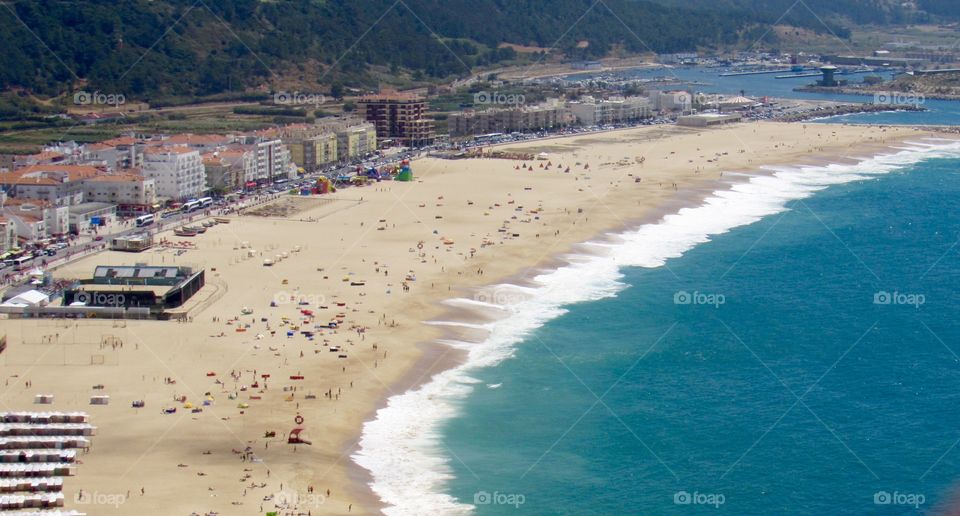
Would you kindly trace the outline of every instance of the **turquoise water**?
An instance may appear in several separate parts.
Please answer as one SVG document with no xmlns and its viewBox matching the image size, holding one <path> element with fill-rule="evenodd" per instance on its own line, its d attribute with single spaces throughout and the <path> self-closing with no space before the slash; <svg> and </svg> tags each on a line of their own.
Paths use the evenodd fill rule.
<svg viewBox="0 0 960 516">
<path fill-rule="evenodd" d="M 862 103 L 873 102 L 874 98 L 869 96 L 797 92 L 793 89 L 813 83 L 816 78 L 809 77 L 785 79 L 775 79 L 773 74 L 720 77 L 721 70 L 717 68 L 691 67 L 677 67 L 668 69 L 634 70 L 623 72 L 625 77 L 643 78 L 666 77 L 686 83 L 691 90 L 707 93 L 738 94 L 742 91 L 747 95 L 756 98 L 767 96 L 774 97 L 819 100 L 830 100 Z M 922 106 L 928 110 L 923 112 L 859 114 L 826 119 L 822 122 L 831 123 L 901 124 L 910 125 L 956 125 L 960 119 L 960 102 L 929 99 L 923 99 Z M 860 82 L 865 74 L 856 74 L 845 77 L 852 82 Z M 892 77 L 892 73 L 883 73 L 883 77 L 888 79 Z M 588 73 L 573 78 L 592 77 Z"/>
<path fill-rule="evenodd" d="M 933 159 L 878 177 L 834 185 L 804 199 L 787 202 L 788 210 L 712 238 L 660 267 L 623 267 L 622 290 L 614 297 L 567 306 L 568 312 L 533 331 L 515 346 L 514 356 L 493 367 L 471 371 L 475 390 L 456 404 L 457 416 L 442 423 L 440 452 L 453 470 L 445 491 L 481 514 L 679 514 L 693 511 L 735 514 L 899 514 L 945 508 L 960 474 L 960 328 L 957 323 L 960 277 L 960 211 L 960 159 Z"/>
</svg>

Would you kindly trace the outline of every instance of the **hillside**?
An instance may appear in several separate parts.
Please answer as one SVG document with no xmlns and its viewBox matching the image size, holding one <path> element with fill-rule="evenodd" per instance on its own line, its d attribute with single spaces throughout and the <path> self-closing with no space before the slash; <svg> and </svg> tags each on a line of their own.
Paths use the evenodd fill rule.
<svg viewBox="0 0 960 516">
<path fill-rule="evenodd" d="M 950 73 L 926 75 L 901 75 L 889 82 L 877 85 L 873 90 L 913 94 L 918 98 L 928 97 L 933 98 L 960 98 L 960 72 L 956 73 Z"/>
<path fill-rule="evenodd" d="M 722 11 L 739 10 L 752 12 L 757 20 L 764 23 L 785 24 L 835 35 L 844 38 L 849 37 L 851 25 L 921 24 L 954 21 L 960 20 L 960 3 L 955 0 L 920 0 L 909 2 L 898 0 L 807 0 L 800 2 L 793 0 L 655 0 L 663 5 L 670 6 L 696 7 L 707 11 Z"/>
<path fill-rule="evenodd" d="M 670 52 L 749 42 L 765 29 L 750 12 L 734 9 L 711 11 L 632 0 L 404 0 L 273 0 L 127 0 L 120 9 L 115 2 L 103 0 L 20 0 L 5 3 L 0 12 L 0 89 L 22 88 L 52 97 L 78 88 L 124 94 L 126 98 L 147 99 L 177 95 L 209 95 L 291 84 L 321 92 L 335 84 L 374 86 L 385 75 L 427 80 L 468 75 L 471 71 L 487 65 L 516 62 L 518 53 L 502 43 L 549 49 L 567 58 L 595 58 L 616 49 L 628 52 Z M 524 55 L 531 62 L 542 58 L 537 53 Z"/>
</svg>

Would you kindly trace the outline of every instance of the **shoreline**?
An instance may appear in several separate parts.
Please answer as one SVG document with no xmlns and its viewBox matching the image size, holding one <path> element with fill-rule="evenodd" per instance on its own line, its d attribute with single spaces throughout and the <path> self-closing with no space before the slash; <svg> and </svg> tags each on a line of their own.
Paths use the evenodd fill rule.
<svg viewBox="0 0 960 516">
<path fill-rule="evenodd" d="M 549 273 L 573 263 L 569 258 L 589 256 L 603 257 L 603 252 L 588 250 L 589 244 L 597 242 L 614 246 L 623 244 L 622 236 L 646 225 L 655 225 L 663 222 L 665 217 L 676 213 L 685 208 L 701 207 L 708 199 L 725 192 L 730 193 L 736 186 L 748 184 L 755 178 L 775 175 L 775 166 L 795 169 L 836 165 L 854 166 L 865 161 L 901 152 L 897 145 L 905 145 L 909 137 L 899 141 L 869 146 L 864 158 L 859 151 L 855 157 L 840 152 L 820 154 L 791 162 L 774 162 L 762 164 L 749 170 L 730 171 L 733 178 L 719 178 L 711 183 L 702 184 L 697 188 L 678 192 L 676 196 L 649 210 L 646 214 L 630 218 L 617 225 L 599 229 L 594 237 L 568 245 L 566 250 L 555 253 L 539 263 L 478 286 L 460 289 L 460 294 L 485 289 L 495 289 L 503 285 L 531 286 L 536 276 Z M 463 368 L 468 372 L 485 366 L 468 367 L 465 351 L 442 342 L 457 336 L 459 332 L 445 325 L 439 337 L 418 344 L 425 352 L 412 370 L 432 370 L 431 378 L 421 376 L 416 382 L 405 384 L 405 389 L 396 388 L 400 383 L 391 386 L 392 390 L 407 394 L 422 388 L 433 380 L 432 375 Z M 430 319 L 453 323 L 484 323 L 493 324 L 511 316 L 506 312 L 497 317 L 479 307 L 462 306 L 454 308 L 444 304 L 451 300 L 470 297 L 453 295 L 435 300 L 436 306 L 440 308 L 439 315 Z M 372 473 L 353 460 L 351 464 L 367 482 L 368 491 L 378 502 L 376 506 L 380 513 L 390 505 L 380 499 L 372 489 L 374 479 Z M 448 362 L 448 368 L 435 367 L 435 362 L 425 368 L 424 363 L 429 361 L 426 353 L 441 353 L 453 352 L 461 359 Z M 380 401 L 373 413 L 373 418 L 365 421 L 364 428 L 376 418 L 378 411 L 388 406 L 392 396 Z M 483 339 L 455 339 L 477 344 Z M 516 147 L 516 144 L 505 144 L 500 147 Z M 923 138 L 933 138 L 932 134 Z"/>
<path fill-rule="evenodd" d="M 336 193 L 334 198 L 362 199 L 347 209 L 333 210 L 328 203 L 280 221 L 243 215 L 195 240 L 198 248 L 179 258 L 165 251 L 146 256 L 109 253 L 72 264 L 57 275 L 86 275 L 92 265 L 152 260 L 167 263 L 194 263 L 208 268 L 212 278 L 230 285 L 230 292 L 188 324 L 131 321 L 111 330 L 82 320 L 73 331 L 78 342 L 109 331 L 140 345 L 115 354 L 123 368 L 73 368 L 63 375 L 63 366 L 29 354 L 23 340 L 38 329 L 50 330 L 39 321 L 1 321 L 12 338 L 2 370 L 9 378 L 14 373 L 59 396 L 54 409 L 89 410 L 100 430 L 79 474 L 64 484 L 65 493 L 140 489 L 117 471 L 135 467 L 147 486 L 147 496 L 132 496 L 124 510 L 157 515 L 159 502 L 166 503 L 165 512 L 218 510 L 230 514 L 256 514 L 263 495 L 281 493 L 316 511 L 333 514 L 376 512 L 385 506 L 369 485 L 374 477 L 352 459 L 366 426 L 388 402 L 464 362 L 469 349 L 452 350 L 437 341 L 463 336 L 449 327 L 422 324 L 466 313 L 443 302 L 456 296 L 480 301 L 484 288 L 505 283 L 534 284 L 533 278 L 563 266 L 567 256 L 585 254 L 584 242 L 607 242 L 618 234 L 699 203 L 721 188 L 726 190 L 772 171 L 760 167 L 840 160 L 936 135 L 907 128 L 858 128 L 758 122 L 705 130 L 679 130 L 655 126 L 504 145 L 513 148 L 535 147 L 575 170 L 540 169 L 541 161 L 528 163 L 534 171 L 517 170 L 519 163 L 508 160 L 416 160 L 414 183 L 386 183 Z M 323 313 L 342 311 L 347 321 L 338 331 L 324 331 L 320 338 L 349 351 L 349 358 L 339 360 L 315 342 L 280 335 L 254 339 L 210 318 L 232 319 L 243 307 L 252 306 L 251 331 L 267 333 L 255 318 L 266 317 L 274 329 L 281 315 L 297 318 L 296 305 L 267 306 L 268 301 L 296 294 L 321 303 L 346 302 Z M 274 374 L 270 389 L 241 413 L 233 406 L 252 392 L 212 384 L 206 370 L 226 379 L 231 368 L 245 375 L 256 369 Z M 201 415 L 160 416 L 154 412 L 184 391 L 192 398 L 211 390 L 218 400 Z M 303 412 L 315 445 L 297 451 L 262 437 L 266 429 L 284 436 L 295 413 Z M 242 239 L 271 256 L 298 243 L 304 250 L 267 269 L 258 258 L 244 259 L 235 246 Z M 83 393 L 107 372 L 114 405 L 94 409 L 83 404 Z M 284 400 L 280 387 L 297 385 L 284 378 L 299 373 L 307 377 L 298 388 L 318 394 L 332 388 L 338 398 Z M 11 386 L 0 397 L 7 406 L 27 409 L 35 390 Z M 228 452 L 244 443 L 256 450 L 263 463 L 242 463 Z M 238 474 L 269 485 L 245 498 L 238 493 Z M 409 270 L 417 273 L 409 292 L 400 292 L 399 282 Z M 128 400 L 146 398 L 150 409 L 132 414 Z M 368 281 L 361 288 L 340 281 L 347 274 Z M 308 486 L 333 494 L 311 499 Z M 157 379 L 174 374 L 177 385 L 161 384 Z M 240 398 L 228 402 L 227 391 L 240 393 Z M 38 364 L 25 371 L 19 366 L 31 360 Z M 421 254 L 415 250 L 417 241 L 427 242 Z M 209 338 L 225 330 L 231 333 L 222 338 Z"/>
<path fill-rule="evenodd" d="M 459 288 L 463 294 L 505 285 L 531 286 L 535 277 L 570 263 L 563 256 L 601 255 L 602 253 L 585 249 L 590 242 L 604 241 L 614 245 L 619 234 L 643 225 L 655 223 L 665 216 L 685 207 L 696 206 L 696 199 L 701 203 L 722 185 L 732 186 L 735 182 L 717 179 L 714 187 L 707 187 L 695 192 L 680 192 L 679 199 L 665 205 L 645 216 L 637 217 L 620 225 L 600 230 L 595 237 L 585 241 L 571 244 L 569 249 L 547 257 L 539 263 L 525 267 L 521 270 L 479 285 Z M 451 326 L 429 325 L 433 338 L 417 343 L 422 353 L 403 377 L 387 387 L 392 393 L 384 396 L 371 411 L 362 428 L 358 428 L 355 436 L 357 441 L 361 440 L 365 424 L 376 418 L 377 412 L 386 407 L 392 397 L 417 390 L 430 383 L 435 375 L 466 365 L 468 354 L 466 350 L 456 348 L 445 342 L 451 340 L 478 344 L 484 339 L 464 338 L 465 329 L 458 330 Z M 433 301 L 435 313 L 428 321 L 436 321 L 475 324 L 494 323 L 507 317 L 508 313 L 503 313 L 498 317 L 477 307 L 453 307 L 444 303 L 466 296 L 439 297 Z M 360 483 L 352 488 L 358 499 L 363 500 L 376 509 L 375 513 L 382 513 L 387 506 L 370 487 L 374 480 L 372 473 L 351 457 L 348 469 L 349 476 Z"/>
</svg>

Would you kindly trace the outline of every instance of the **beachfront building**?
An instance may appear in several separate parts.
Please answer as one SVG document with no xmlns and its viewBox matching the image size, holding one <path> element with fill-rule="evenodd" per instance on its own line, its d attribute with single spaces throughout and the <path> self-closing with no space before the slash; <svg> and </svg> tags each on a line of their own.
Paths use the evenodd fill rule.
<svg viewBox="0 0 960 516">
<path fill-rule="evenodd" d="M 291 159 L 290 151 L 280 138 L 281 131 L 277 128 L 270 128 L 243 135 L 236 138 L 236 142 L 240 147 L 251 150 L 253 158 L 253 173 L 248 182 L 259 184 L 266 184 L 282 179 L 286 180 L 296 177 L 296 168 Z"/>
<path fill-rule="evenodd" d="M 504 133 L 513 132 L 536 131 L 568 126 L 575 120 L 571 113 L 559 100 L 554 99 L 538 105 L 528 106 L 518 106 L 510 108 L 495 108 L 478 111 L 468 110 L 452 114 L 447 119 L 448 131 L 451 136 L 462 136 L 474 134 Z"/>
<path fill-rule="evenodd" d="M 183 146 L 174 147 L 149 147 L 144 150 L 144 158 L 142 172 L 144 177 L 154 179 L 156 195 L 170 200 L 181 201 L 201 196 L 207 190 L 206 178 L 201 157 L 199 151 Z"/>
<path fill-rule="evenodd" d="M 323 165 L 337 161 L 338 157 L 338 143 L 336 134 L 328 132 L 320 134 L 298 138 L 284 139 L 291 153 L 292 161 L 305 170 L 311 172 L 316 170 Z"/>
<path fill-rule="evenodd" d="M 314 171 L 327 164 L 363 157 L 377 150 L 377 135 L 375 125 L 360 118 L 347 116 L 349 117 L 332 117 L 321 119 L 312 124 L 294 124 L 279 128 L 279 135 L 289 149 L 293 162 L 306 171 Z"/>
<path fill-rule="evenodd" d="M 116 205 L 117 210 L 120 214 L 131 215 L 152 212 L 157 202 L 156 179 L 143 176 L 141 171 L 137 169 L 126 169 L 113 174 L 103 174 L 84 180 L 84 201 L 89 202 L 95 202 L 110 203 Z"/>
<path fill-rule="evenodd" d="M 17 213 L 17 209 L 13 207 L 5 207 L 0 210 L 0 215 L 12 222 L 16 235 L 21 238 L 27 241 L 32 241 L 47 238 L 47 231 L 42 216 L 38 216 L 34 213 Z"/>
<path fill-rule="evenodd" d="M 337 138 L 333 129 L 319 124 L 293 124 L 280 129 L 281 140 L 289 149 L 292 161 L 299 167 L 311 172 L 325 164 L 335 162 L 338 158 Z"/>
<path fill-rule="evenodd" d="M 224 150 L 203 155 L 203 160 L 208 186 L 212 189 L 224 192 L 244 188 L 249 182 L 251 187 L 256 185 L 256 159 L 253 147 L 249 146 L 232 145 Z"/>
<path fill-rule="evenodd" d="M 81 230 L 101 226 L 106 226 L 117 219 L 117 205 L 112 203 L 104 202 L 87 202 L 77 205 L 71 206 L 69 210 L 69 231 L 77 235 Z"/>
<path fill-rule="evenodd" d="M 4 173 L 0 174 L 0 187 L 11 197 L 27 200 L 42 200 L 57 206 L 67 206 L 83 202 L 83 186 L 85 180 L 105 172 L 93 166 L 67 165 L 33 165 L 18 169 L 13 172 Z"/>
<path fill-rule="evenodd" d="M 0 215 L 0 254 L 9 252 L 12 249 L 18 245 L 16 227 L 13 221 L 6 216 Z"/>
<path fill-rule="evenodd" d="M 648 92 L 648 97 L 652 110 L 661 112 L 668 111 L 690 111 L 693 107 L 693 95 L 686 91 L 671 91 L 667 92 L 656 90 L 652 90 Z"/>
<path fill-rule="evenodd" d="M 622 123 L 651 117 L 650 101 L 646 98 L 637 96 L 606 99 L 598 99 L 589 96 L 567 104 L 567 108 L 579 123 L 586 126 L 602 125 Z"/>
<path fill-rule="evenodd" d="M 166 310 L 181 306 L 201 289 L 205 283 L 205 270 L 179 266 L 145 265 L 141 264 L 133 266 L 118 265 L 96 266 L 92 278 L 81 280 L 64 291 L 63 306 L 80 305 L 91 307 L 142 309 L 152 315 L 157 315 Z"/>
<path fill-rule="evenodd" d="M 2 209 L 2 216 L 14 224 L 16 234 L 28 240 L 34 240 L 67 234 L 69 230 L 69 206 L 59 206 L 43 200 L 28 200 L 7 198 Z"/>
<path fill-rule="evenodd" d="M 291 167 L 290 152 L 280 139 L 272 139 L 257 142 L 255 145 L 254 158 L 255 156 L 255 176 L 256 180 L 261 181 L 272 182 L 281 179 L 290 179 L 295 177 L 295 172 Z"/>
<path fill-rule="evenodd" d="M 377 138 L 382 141 L 389 140 L 402 146 L 419 147 L 432 144 L 435 138 L 433 121 L 425 117 L 427 110 L 427 103 L 420 97 L 412 94 L 390 93 L 360 97 L 357 103 L 359 111 L 367 121 L 374 124 Z"/>
<path fill-rule="evenodd" d="M 377 133 L 373 124 L 366 123 L 346 127 L 336 132 L 337 148 L 338 157 L 342 160 L 347 160 L 357 158 L 361 158 L 377 150 Z"/>
</svg>

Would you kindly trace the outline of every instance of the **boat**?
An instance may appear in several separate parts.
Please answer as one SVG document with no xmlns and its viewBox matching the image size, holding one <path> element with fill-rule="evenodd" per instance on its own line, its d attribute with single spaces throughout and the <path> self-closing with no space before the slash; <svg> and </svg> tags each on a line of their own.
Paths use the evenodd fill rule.
<svg viewBox="0 0 960 516">
<path fill-rule="evenodd" d="M 184 229 L 190 230 L 199 233 L 205 233 L 207 229 L 206 227 L 200 226 L 184 226 Z"/>
<path fill-rule="evenodd" d="M 230 223 L 230 219 L 226 218 L 221 218 L 217 217 L 217 218 L 212 219 L 219 224 L 228 224 Z"/>
<path fill-rule="evenodd" d="M 215 226 L 218 223 L 211 221 L 205 221 L 201 223 L 202 226 L 208 228 Z"/>
<path fill-rule="evenodd" d="M 182 227 L 184 228 L 179 228 L 174 230 L 174 234 L 177 236 L 186 237 L 192 237 L 197 235 L 197 232 L 193 230 L 186 227 Z"/>
</svg>

